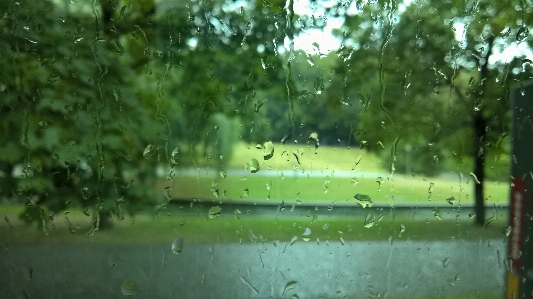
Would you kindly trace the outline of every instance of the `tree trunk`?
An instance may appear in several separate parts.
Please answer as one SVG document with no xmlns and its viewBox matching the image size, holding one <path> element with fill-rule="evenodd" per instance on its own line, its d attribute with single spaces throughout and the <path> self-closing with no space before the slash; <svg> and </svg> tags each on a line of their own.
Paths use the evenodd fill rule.
<svg viewBox="0 0 533 299">
<path fill-rule="evenodd" d="M 485 223 L 484 188 L 484 178 L 485 174 L 484 169 L 485 145 L 487 134 L 486 129 L 487 125 L 487 121 L 483 114 L 483 104 L 480 98 L 474 104 L 473 122 L 474 136 L 474 170 L 473 172 L 476 178 L 474 191 L 475 201 L 475 212 L 476 216 L 475 223 L 482 227 Z M 489 78 L 488 62 L 491 55 L 494 40 L 494 36 L 490 35 L 487 39 L 487 52 L 484 58 L 484 61 L 481 67 L 480 82 L 479 88 L 480 92 L 478 93 L 480 97 L 484 97 L 486 88 L 485 88 Z"/>
<path fill-rule="evenodd" d="M 486 121 L 479 110 L 474 113 L 473 123 L 475 140 L 474 151 L 474 170 L 473 172 L 476 178 L 474 191 L 475 201 L 475 211 L 476 217 L 475 221 L 476 225 L 483 226 L 485 222 L 484 190 L 484 168 L 485 146 L 485 135 Z"/>
</svg>

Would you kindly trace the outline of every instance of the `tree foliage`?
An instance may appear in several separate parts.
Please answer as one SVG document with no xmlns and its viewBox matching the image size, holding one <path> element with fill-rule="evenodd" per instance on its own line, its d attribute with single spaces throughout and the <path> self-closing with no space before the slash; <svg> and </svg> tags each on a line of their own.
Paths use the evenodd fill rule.
<svg viewBox="0 0 533 299">
<path fill-rule="evenodd" d="M 487 169 L 500 166 L 498 171 L 488 172 L 495 178 L 506 179 L 508 172 L 506 162 L 499 159 L 502 153 L 509 149 L 506 145 L 510 119 L 510 89 L 518 82 L 530 77 L 531 73 L 519 67 L 525 60 L 525 53 L 517 53 L 510 57 L 502 57 L 494 54 L 521 43 L 527 43 L 532 8 L 524 6 L 521 1 L 509 1 L 494 3 L 490 1 L 467 2 L 453 1 L 432 2 L 428 1 L 419 1 L 409 4 L 377 1 L 366 5 L 357 5 L 357 13 L 352 13 L 341 5 L 332 8 L 330 12 L 345 19 L 344 27 L 337 32 L 343 38 L 344 47 L 338 52 L 348 58 L 347 63 L 339 64 L 339 71 L 347 76 L 349 85 L 365 91 L 370 97 L 361 101 L 363 109 L 359 116 L 359 130 L 365 132 L 364 137 L 370 151 L 384 152 L 390 163 L 391 170 L 405 170 L 428 174 L 434 174 L 445 169 L 472 174 L 482 183 L 476 185 L 476 203 L 479 208 L 483 206 L 482 184 Z M 478 223 L 483 224 L 485 218 L 478 209 Z M 409 159 L 408 154 L 416 159 Z"/>
</svg>

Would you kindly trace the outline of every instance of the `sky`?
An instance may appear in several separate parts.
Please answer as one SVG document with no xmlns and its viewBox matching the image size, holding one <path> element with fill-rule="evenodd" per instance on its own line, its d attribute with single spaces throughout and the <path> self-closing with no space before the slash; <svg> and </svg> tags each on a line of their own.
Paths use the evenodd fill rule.
<svg viewBox="0 0 533 299">
<path fill-rule="evenodd" d="M 294 46 L 296 50 L 303 50 L 310 54 L 318 55 L 339 49 L 341 41 L 332 35 L 332 30 L 341 27 L 343 22 L 341 19 L 328 18 L 326 27 L 322 30 L 316 29 L 306 29 L 299 35 L 294 38 Z M 527 58 L 533 61 L 533 53 L 525 41 L 523 42 L 516 42 L 506 46 L 503 51 L 499 51 L 496 47 L 493 51 L 489 63 L 501 62 L 506 63 L 511 61 L 515 57 L 525 54 Z M 313 15 L 316 19 L 324 14 L 323 8 L 318 5 L 313 7 L 308 0 L 296 0 L 294 3 L 294 10 L 297 15 Z M 455 32 L 456 41 L 464 40 L 464 24 L 458 22 L 453 25 Z M 405 10 L 412 0 L 406 0 L 397 8 L 400 13 Z M 285 39 L 285 48 L 289 50 L 289 40 Z M 349 13 L 356 13 L 355 9 L 350 9 Z M 337 0 L 329 0 L 329 3 L 339 2 Z"/>
</svg>

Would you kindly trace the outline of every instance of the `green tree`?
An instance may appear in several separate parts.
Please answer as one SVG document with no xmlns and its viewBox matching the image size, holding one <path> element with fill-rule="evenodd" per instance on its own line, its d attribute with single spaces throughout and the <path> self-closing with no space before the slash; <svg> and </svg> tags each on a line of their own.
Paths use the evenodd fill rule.
<svg viewBox="0 0 533 299">
<path fill-rule="evenodd" d="M 154 180 L 156 167 L 165 166 L 171 179 L 177 165 L 212 163 L 223 167 L 225 161 L 218 162 L 219 157 L 227 160 L 232 142 L 224 139 L 240 131 L 247 140 L 262 142 L 270 139 L 264 103 L 274 100 L 286 100 L 285 85 L 276 83 L 284 80 L 282 61 L 277 56 L 288 30 L 294 34 L 299 28 L 293 28 L 284 1 L 239 3 L 228 1 L 180 1 L 176 3 L 133 0 L 101 0 L 94 3 L 58 4 L 53 1 L 37 1 L 28 0 L 0 4 L 0 11 L 6 17 L 1 19 L 0 62 L 0 90 L 2 94 L 0 128 L 0 169 L 4 178 L 0 184 L 1 195 L 27 204 L 23 219 L 45 225 L 52 215 L 79 206 L 88 215 L 93 215 L 95 229 L 112 217 L 133 213 L 157 202 L 162 209 L 172 197 L 171 190 L 159 191 L 149 187 Z M 19 179 L 11 175 L 21 169 Z"/>
<path fill-rule="evenodd" d="M 22 217 L 29 222 L 36 221 L 43 225 L 57 212 L 80 206 L 86 214 L 94 216 L 94 229 L 107 224 L 111 216 L 120 217 L 143 208 L 154 197 L 144 184 L 153 174 L 153 162 L 143 158 L 143 151 L 148 145 L 157 143 L 157 132 L 164 132 L 164 128 L 155 116 L 155 108 L 150 101 L 141 98 L 128 87 L 134 83 L 139 64 L 146 60 L 146 56 L 127 50 L 136 42 L 123 41 L 124 36 L 141 30 L 149 15 L 143 14 L 142 19 L 131 19 L 126 12 L 119 25 L 116 15 L 109 14 L 105 5 L 92 11 L 83 6 L 76 13 L 49 1 L 20 1 L 2 4 L 0 10 L 10 17 L 0 20 L 3 30 L 0 44 L 2 89 L 0 151 L 7 154 L 0 157 L 0 166 L 6 178 L 1 185 L 2 195 L 24 200 L 27 207 Z M 17 166 L 22 167 L 22 178 L 14 178 L 10 175 Z"/>
<path fill-rule="evenodd" d="M 363 108 L 360 114 L 359 130 L 364 132 L 369 151 L 388 152 L 391 172 L 397 168 L 405 148 L 410 148 L 418 158 L 414 165 L 421 167 L 420 171 L 431 174 L 447 168 L 471 173 L 475 182 L 476 224 L 483 225 L 485 220 L 483 186 L 488 165 L 486 157 L 498 158 L 508 147 L 501 145 L 508 133 L 510 96 L 509 90 L 515 83 L 529 76 L 519 67 L 525 58 L 522 53 L 505 61 L 494 59 L 494 52 L 526 41 L 531 21 L 530 7 L 519 1 L 493 3 L 489 1 L 468 2 L 446 1 L 439 2 L 419 1 L 409 5 L 379 1 L 367 4 L 358 3 L 354 5 L 358 13 L 352 15 L 347 8 L 341 5 L 331 8 L 330 13 L 345 18 L 344 27 L 337 31 L 344 45 L 338 54 L 348 59 L 339 66 L 339 72 L 347 77 L 348 86 L 364 91 L 370 97 L 361 97 L 360 102 Z"/>
</svg>

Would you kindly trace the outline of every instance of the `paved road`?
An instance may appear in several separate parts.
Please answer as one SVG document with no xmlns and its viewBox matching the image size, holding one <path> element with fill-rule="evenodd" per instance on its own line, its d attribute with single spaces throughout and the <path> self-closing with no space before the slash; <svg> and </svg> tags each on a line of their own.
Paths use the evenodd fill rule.
<svg viewBox="0 0 533 299">
<path fill-rule="evenodd" d="M 185 245 L 182 253 L 176 255 L 171 252 L 171 239 L 168 244 L 148 245 L 84 245 L 59 247 L 47 246 L 27 248 L 10 248 L 0 252 L 0 298 L 118 298 L 123 297 L 121 286 L 127 279 L 135 282 L 137 289 L 135 298 L 290 298 L 295 294 L 300 298 L 342 298 L 347 295 L 368 298 L 381 293 L 381 297 L 440 295 L 445 293 L 460 294 L 478 292 L 503 292 L 505 244 L 502 240 L 479 241 L 399 242 L 355 242 L 344 244 L 337 242 L 297 242 L 292 245 L 280 242 L 273 243 Z"/>
</svg>

